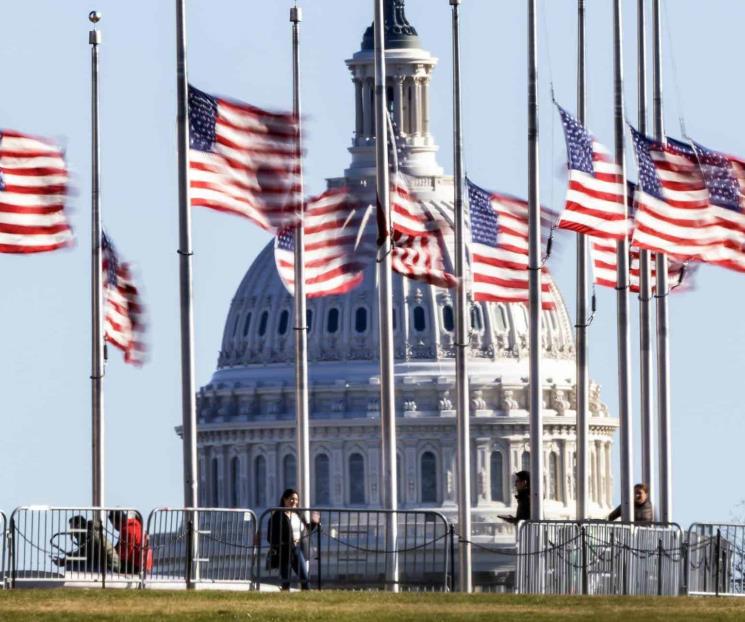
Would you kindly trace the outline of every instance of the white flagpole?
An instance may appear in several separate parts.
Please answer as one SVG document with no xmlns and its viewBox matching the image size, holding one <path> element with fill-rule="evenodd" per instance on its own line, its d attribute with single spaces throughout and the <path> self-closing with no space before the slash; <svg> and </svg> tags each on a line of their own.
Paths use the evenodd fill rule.
<svg viewBox="0 0 745 622">
<path fill-rule="evenodd" d="M 576 520 L 582 520 L 588 517 L 588 452 L 589 430 L 588 407 L 589 396 L 588 349 L 587 341 L 588 315 L 587 295 L 588 289 L 587 255 L 588 247 L 587 237 L 583 234 L 577 234 L 576 281 L 577 294 L 576 307 L 576 480 Z M 584 0 L 578 0 L 577 114 L 578 120 L 583 126 L 586 122 L 585 5 Z"/>
<path fill-rule="evenodd" d="M 657 347 L 657 402 L 659 457 L 659 521 L 664 522 L 671 522 L 672 518 L 671 445 L 671 430 L 669 368 L 668 300 L 669 289 L 667 256 L 662 253 L 656 253 L 656 295 Z M 655 138 L 661 142 L 665 142 L 662 102 L 661 27 L 661 13 L 660 0 L 654 0 L 653 8 L 654 14 L 654 128 Z"/>
<path fill-rule="evenodd" d="M 541 281 L 540 224 L 538 133 L 537 40 L 537 11 L 536 0 L 528 0 L 528 199 L 529 221 L 529 391 L 530 447 L 531 476 L 530 481 L 530 498 L 531 520 L 541 520 L 543 516 L 543 435 L 541 360 Z"/>
<path fill-rule="evenodd" d="M 177 62 L 177 115 L 179 226 L 180 327 L 181 337 L 182 436 L 183 448 L 184 507 L 194 507 L 198 506 L 197 485 L 196 422 L 194 386 L 194 355 L 193 351 L 194 335 L 193 319 L 191 218 L 188 163 L 189 139 L 188 114 L 187 106 L 188 88 L 186 57 L 186 31 L 185 0 L 176 0 Z"/>
<path fill-rule="evenodd" d="M 471 538 L 470 427 L 469 388 L 467 362 L 469 344 L 466 276 L 465 215 L 463 196 L 463 153 L 460 75 L 460 44 L 459 7 L 461 0 L 449 0 L 452 10 L 453 79 L 454 175 L 455 243 L 456 308 L 456 359 L 455 363 L 457 408 L 458 513 L 459 535 L 459 588 L 461 592 L 472 592 Z"/>
<path fill-rule="evenodd" d="M 101 42 L 101 33 L 96 29 L 96 25 L 101 18 L 101 13 L 92 10 L 88 17 L 93 26 L 89 34 L 89 43 L 91 47 L 91 123 L 92 171 L 91 194 L 92 198 L 91 253 L 91 302 L 92 324 L 92 362 L 91 373 L 92 407 L 92 505 L 100 508 L 104 503 L 104 418 L 103 395 L 104 359 L 102 271 L 100 176 L 99 113 L 99 92 L 98 81 L 99 59 L 98 47 Z"/>
<path fill-rule="evenodd" d="M 618 378 L 620 433 L 621 498 L 622 520 L 633 521 L 632 469 L 633 463 L 632 438 L 632 426 L 630 402 L 631 387 L 630 378 L 630 338 L 628 289 L 629 291 L 628 239 L 625 237 L 617 242 L 617 321 L 618 343 Z M 621 0 L 614 0 L 613 32 L 614 84 L 614 107 L 615 159 L 621 171 L 621 181 L 625 212 L 627 212 L 624 140 L 623 68 L 622 55 L 622 27 Z"/>
<path fill-rule="evenodd" d="M 651 300 L 652 296 L 650 251 L 644 249 L 639 249 L 639 269 L 640 273 L 639 296 L 640 346 L 640 411 L 641 433 L 641 467 L 642 481 L 650 488 L 650 499 L 652 494 L 653 460 L 653 427 L 652 416 L 653 404 L 652 385 L 653 355 L 651 345 Z M 645 0 L 638 0 L 637 13 L 638 57 L 638 127 L 643 136 L 647 134 L 647 118 L 646 41 Z"/>
<path fill-rule="evenodd" d="M 295 229 L 294 252 L 294 281 L 295 295 L 294 299 L 295 323 L 295 355 L 296 385 L 295 389 L 296 415 L 297 487 L 302 504 L 309 506 L 311 502 L 310 479 L 309 416 L 308 379 L 306 303 L 304 261 L 304 224 L 302 219 L 303 211 L 303 185 L 302 166 L 298 174 L 298 202 L 301 219 Z M 290 21 L 292 25 L 293 69 L 293 111 L 297 124 L 297 140 L 298 162 L 301 156 L 301 115 L 299 65 L 299 24 L 302 20 L 302 9 L 294 5 L 290 10 Z"/>
<path fill-rule="evenodd" d="M 383 509 L 397 511 L 396 430 L 394 384 L 394 368 L 392 322 L 392 293 L 390 221 L 390 202 L 386 118 L 385 51 L 384 32 L 385 34 L 383 0 L 374 0 L 375 116 L 376 151 L 376 175 L 377 209 L 382 210 L 386 229 L 386 233 L 378 250 L 378 274 L 380 341 L 380 400 Z M 386 548 L 389 552 L 386 556 L 386 583 L 389 590 L 398 592 L 397 518 L 395 513 L 386 520 Z"/>
</svg>

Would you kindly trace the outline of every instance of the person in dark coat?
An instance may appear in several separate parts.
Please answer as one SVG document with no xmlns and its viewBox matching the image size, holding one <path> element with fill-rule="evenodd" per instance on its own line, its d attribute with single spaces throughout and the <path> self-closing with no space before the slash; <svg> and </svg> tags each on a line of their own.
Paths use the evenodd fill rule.
<svg viewBox="0 0 745 622">
<path fill-rule="evenodd" d="M 80 572 L 93 572 L 97 573 L 109 571 L 119 572 L 120 566 L 120 559 L 116 550 L 106 537 L 101 526 L 92 520 L 88 520 L 82 515 L 71 516 L 68 522 L 70 531 L 68 532 L 77 545 L 77 549 L 61 557 L 52 558 L 52 562 L 69 570 Z"/>
<path fill-rule="evenodd" d="M 274 511 L 270 517 L 267 534 L 267 539 L 270 545 L 270 549 L 267 564 L 270 569 L 279 569 L 282 585 L 282 590 L 289 590 L 290 584 L 290 570 L 294 571 L 299 580 L 303 590 L 309 589 L 309 575 L 304 550 L 304 541 L 319 525 L 319 512 L 311 512 L 310 521 L 306 520 L 302 513 L 297 511 L 299 504 L 299 496 L 297 491 L 293 489 L 286 489 L 282 495 L 279 506 L 287 509 Z"/>
<path fill-rule="evenodd" d="M 641 524 L 648 524 L 654 522 L 654 513 L 652 504 L 649 498 L 648 489 L 647 485 L 643 483 L 639 483 L 634 486 L 634 523 Z M 607 520 L 613 521 L 621 517 L 622 512 L 620 504 L 608 515 Z"/>
<path fill-rule="evenodd" d="M 515 489 L 516 493 L 515 497 L 517 501 L 517 510 L 515 515 L 501 515 L 498 517 L 512 524 L 516 524 L 520 521 L 525 520 L 530 520 L 530 472 L 522 470 L 515 474 Z"/>
</svg>

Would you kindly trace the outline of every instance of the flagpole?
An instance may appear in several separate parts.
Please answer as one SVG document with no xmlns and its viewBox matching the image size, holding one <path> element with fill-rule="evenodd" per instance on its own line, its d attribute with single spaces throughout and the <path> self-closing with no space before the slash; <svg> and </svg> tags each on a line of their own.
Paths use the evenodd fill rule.
<svg viewBox="0 0 745 622">
<path fill-rule="evenodd" d="M 539 191 L 538 124 L 537 53 L 537 11 L 536 0 L 528 0 L 528 171 L 529 272 L 529 401 L 531 477 L 530 492 L 531 520 L 541 520 L 543 516 L 543 434 L 541 362 L 541 275 Z"/>
<path fill-rule="evenodd" d="M 470 465 L 470 428 L 469 389 L 467 363 L 469 341 L 468 337 L 467 310 L 465 228 L 465 215 L 463 197 L 463 153 L 460 74 L 460 43 L 459 6 L 462 0 L 449 0 L 452 10 L 453 81 L 454 175 L 455 243 L 456 311 L 456 329 L 457 333 L 455 370 L 457 405 L 458 514 L 459 534 L 459 588 L 461 592 L 472 592 L 471 536 Z"/>
<path fill-rule="evenodd" d="M 290 10 L 290 21 L 292 25 L 293 69 L 293 112 L 297 124 L 298 178 L 297 202 L 299 206 L 301 219 L 295 228 L 294 257 L 295 355 L 296 385 L 295 389 L 296 417 L 297 484 L 300 499 L 307 507 L 311 501 L 310 480 L 309 417 L 306 310 L 305 276 L 304 265 L 305 258 L 304 247 L 304 224 L 302 219 L 303 191 L 303 179 L 301 161 L 301 112 L 299 66 L 299 24 L 302 20 L 302 9 L 295 5 Z"/>
<path fill-rule="evenodd" d="M 633 463 L 632 440 L 632 426 L 630 406 L 630 342 L 628 286 L 629 282 L 628 249 L 628 239 L 625 235 L 617 244 L 617 288 L 618 375 L 620 434 L 621 498 L 622 520 L 633 521 L 632 467 Z M 614 0 L 613 32 L 614 82 L 614 118 L 615 140 L 615 160 L 620 169 L 624 208 L 627 214 L 625 157 L 624 148 L 624 120 L 621 0 Z"/>
<path fill-rule="evenodd" d="M 394 512 L 397 510 L 396 430 L 394 384 L 394 368 L 392 322 L 392 294 L 390 219 L 390 195 L 388 165 L 386 117 L 385 53 L 383 0 L 374 0 L 375 116 L 376 151 L 376 175 L 377 209 L 381 210 L 385 226 L 385 235 L 379 235 L 382 243 L 378 250 L 378 272 L 380 343 L 380 401 L 383 508 Z M 386 583 L 390 591 L 398 592 L 397 518 L 395 514 L 386 521 L 386 548 L 389 552 L 386 558 Z"/>
<path fill-rule="evenodd" d="M 651 498 L 652 490 L 653 438 L 652 411 L 653 407 L 652 384 L 652 371 L 653 367 L 651 343 L 651 300 L 652 294 L 650 252 L 645 249 L 639 249 L 639 268 L 640 274 L 639 291 L 640 333 L 640 406 L 641 436 L 641 462 L 642 480 L 649 488 Z M 646 100 L 647 94 L 646 71 L 646 37 L 645 0 L 638 0 L 637 15 L 638 57 L 638 125 L 640 134 L 647 135 L 647 109 Z"/>
<path fill-rule="evenodd" d="M 576 239 L 577 249 L 576 284 L 577 291 L 576 310 L 576 461 L 576 519 L 581 520 L 588 517 L 588 457 L 589 423 L 588 417 L 589 385 L 587 332 L 588 326 L 587 298 L 588 284 L 587 262 L 588 246 L 587 237 L 580 233 Z M 586 126 L 586 87 L 585 4 L 584 0 L 578 0 L 578 53 L 577 76 L 577 114 L 580 124 Z"/>
<path fill-rule="evenodd" d="M 101 42 L 101 33 L 95 28 L 101 17 L 101 13 L 92 10 L 88 17 L 93 26 L 89 34 L 89 43 L 91 47 L 91 124 L 92 170 L 91 193 L 92 197 L 91 252 L 91 302 L 92 324 L 92 361 L 91 374 L 92 408 L 92 505 L 98 507 L 104 505 L 104 417 L 103 394 L 104 358 L 103 323 L 102 310 L 103 305 L 102 274 L 100 175 L 99 110 L 99 88 L 98 84 L 99 56 L 98 46 Z"/>
<path fill-rule="evenodd" d="M 179 214 L 179 241 L 180 315 L 182 411 L 183 474 L 184 484 L 184 507 L 194 507 L 198 506 L 197 487 L 196 420 L 194 386 L 194 357 L 193 348 L 194 336 L 193 319 L 191 221 L 188 162 L 189 136 L 187 104 L 188 88 L 186 57 L 186 29 L 185 0 L 176 0 L 177 104 L 178 182 Z"/>
<path fill-rule="evenodd" d="M 659 470 L 659 510 L 658 517 L 661 522 L 672 522 L 671 444 L 669 366 L 668 301 L 669 288 L 667 255 L 656 252 L 656 294 L 657 348 L 657 398 Z M 654 78 L 653 109 L 655 138 L 661 143 L 665 143 L 663 112 L 662 108 L 661 17 L 660 0 L 653 0 L 654 25 Z"/>
</svg>

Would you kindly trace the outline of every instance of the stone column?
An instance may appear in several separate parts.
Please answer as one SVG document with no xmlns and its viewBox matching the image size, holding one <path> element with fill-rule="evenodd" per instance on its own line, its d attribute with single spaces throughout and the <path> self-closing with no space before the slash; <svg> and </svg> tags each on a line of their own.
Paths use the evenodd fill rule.
<svg viewBox="0 0 745 622">
<path fill-rule="evenodd" d="M 491 442 L 491 438 L 480 437 L 476 439 L 476 486 L 477 492 L 476 501 L 476 505 L 481 505 L 491 501 L 490 471 L 489 473 L 490 461 L 489 449 Z"/>
<path fill-rule="evenodd" d="M 379 507 L 381 503 L 380 484 L 381 471 L 380 470 L 380 451 L 377 443 L 368 445 L 365 462 L 367 467 L 366 478 L 368 482 L 366 498 L 366 505 L 369 507 Z"/>
<path fill-rule="evenodd" d="M 443 460 L 441 473 L 442 473 L 443 504 L 454 504 L 456 497 L 456 489 L 454 455 L 454 448 L 450 446 L 444 446 L 442 449 L 442 456 Z"/>
<path fill-rule="evenodd" d="M 342 506 L 346 504 L 345 495 L 345 484 L 346 480 L 343 450 L 341 442 L 336 442 L 331 452 L 330 463 L 330 492 L 332 504 L 338 506 Z"/>
<path fill-rule="evenodd" d="M 595 497 L 598 505 L 602 505 L 602 500 L 603 494 L 602 494 L 605 477 L 602 468 L 602 448 L 600 440 L 596 440 L 594 443 L 595 447 L 595 459 L 596 479 L 595 484 L 596 490 Z"/>
<path fill-rule="evenodd" d="M 413 133 L 418 136 L 423 136 L 423 129 L 422 90 L 422 79 L 418 77 L 414 79 L 415 121 L 415 128 Z"/>
<path fill-rule="evenodd" d="M 410 442 L 406 442 L 402 456 L 401 472 L 404 481 L 403 492 L 404 501 L 410 506 L 416 507 L 419 502 L 418 496 L 417 483 L 421 484 L 421 474 L 417 475 L 419 468 L 417 457 L 416 445 Z"/>
<path fill-rule="evenodd" d="M 427 76 L 421 78 L 421 99 L 420 104 L 421 108 L 422 124 L 421 132 L 423 136 L 429 136 L 429 126 L 430 122 L 429 117 L 429 77 Z"/>
<path fill-rule="evenodd" d="M 400 132 L 404 133 L 403 114 L 403 76 L 399 75 L 395 75 L 393 78 L 394 102 L 394 120 Z"/>
<path fill-rule="evenodd" d="M 280 477 L 279 473 L 278 456 L 278 443 L 267 443 L 267 455 L 266 470 L 267 478 L 266 483 L 267 505 L 270 507 L 277 503 L 279 494 L 277 482 L 278 483 Z"/>
<path fill-rule="evenodd" d="M 355 94 L 355 141 L 357 142 L 362 136 L 364 131 L 363 98 L 363 89 L 361 80 L 358 78 L 354 78 Z"/>
<path fill-rule="evenodd" d="M 363 134 L 365 138 L 371 138 L 374 134 L 374 111 L 372 97 L 374 93 L 372 80 L 368 78 L 364 79 L 362 91 L 363 103 L 362 107 L 363 113 Z"/>
</svg>

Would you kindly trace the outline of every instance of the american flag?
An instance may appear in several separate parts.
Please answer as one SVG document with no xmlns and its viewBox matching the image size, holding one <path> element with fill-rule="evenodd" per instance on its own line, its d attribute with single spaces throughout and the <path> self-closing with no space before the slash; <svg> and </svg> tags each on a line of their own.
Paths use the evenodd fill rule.
<svg viewBox="0 0 745 622">
<path fill-rule="evenodd" d="M 445 288 L 454 288 L 458 281 L 453 274 L 445 241 L 451 230 L 450 226 L 434 207 L 413 198 L 403 175 L 393 175 L 390 198 L 392 218 L 392 237 L 391 264 L 393 270 L 407 277 Z"/>
<path fill-rule="evenodd" d="M 363 270 L 376 256 L 375 231 L 375 221 L 370 209 L 353 199 L 346 189 L 332 189 L 308 201 L 304 216 L 305 250 L 305 277 L 307 297 L 319 297 L 344 293 L 356 287 L 363 279 Z M 279 275 L 289 292 L 294 296 L 294 269 L 295 227 L 285 227 L 278 232 L 275 238 L 275 261 Z"/>
<path fill-rule="evenodd" d="M 569 176 L 569 183 L 565 208 L 560 218 L 558 227 L 597 237 L 612 239 L 621 239 L 628 234 L 630 222 L 624 208 L 623 178 L 621 168 L 614 160 L 607 149 L 602 145 L 571 115 L 557 105 L 560 114 L 566 139 Z"/>
<path fill-rule="evenodd" d="M 721 230 L 709 208 L 708 192 L 693 149 L 688 145 L 668 138 L 665 144 L 644 136 L 632 128 L 632 135 L 638 164 L 640 190 L 637 196 L 637 206 L 632 244 L 637 247 L 664 253 L 677 260 L 714 261 L 721 258 Z"/>
<path fill-rule="evenodd" d="M 275 230 L 297 220 L 300 207 L 299 180 L 301 162 L 297 120 L 292 114 L 268 112 L 250 105 L 214 97 L 189 86 L 190 168 L 191 204 L 237 214 L 248 218 L 264 229 Z"/>
<path fill-rule="evenodd" d="M 711 263 L 739 271 L 745 271 L 745 163 L 741 159 L 711 150 L 697 143 L 692 142 L 709 196 L 709 203 L 713 218 L 718 223 L 721 236 L 720 256 L 711 259 Z"/>
<path fill-rule="evenodd" d="M 0 130 L 0 253 L 32 253 L 54 250 L 72 244 L 73 235 L 64 213 L 68 179 L 68 173 L 62 150 L 49 141 L 10 130 Z"/>
<path fill-rule="evenodd" d="M 133 281 L 130 264 L 120 262 L 116 250 L 108 237 L 102 234 L 102 259 L 104 306 L 104 339 L 124 352 L 125 362 L 140 366 L 144 361 L 146 350 L 144 339 L 144 310 L 138 290 Z"/>
<path fill-rule="evenodd" d="M 520 302 L 527 303 L 529 299 L 528 226 L 528 202 L 510 196 L 486 191 L 467 179 L 471 236 L 471 267 L 474 299 L 478 301 Z M 555 308 L 555 300 L 552 292 L 550 275 L 545 267 L 543 272 L 541 300 L 543 309 Z"/>
</svg>

